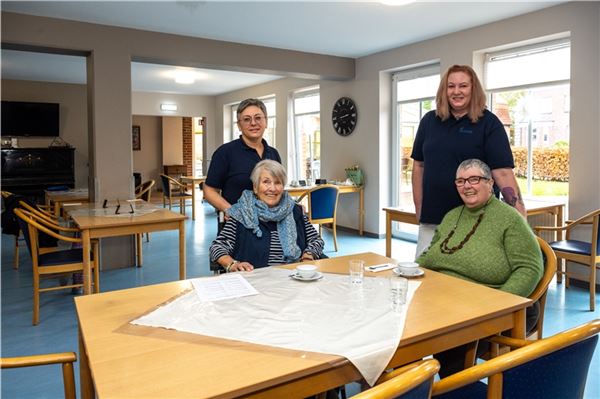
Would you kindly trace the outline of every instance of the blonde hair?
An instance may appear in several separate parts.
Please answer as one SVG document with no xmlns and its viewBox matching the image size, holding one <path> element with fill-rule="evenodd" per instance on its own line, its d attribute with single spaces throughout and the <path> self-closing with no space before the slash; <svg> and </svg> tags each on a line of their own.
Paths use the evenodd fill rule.
<svg viewBox="0 0 600 399">
<path fill-rule="evenodd" d="M 471 96 L 468 114 L 470 120 L 475 124 L 482 115 L 486 107 L 486 96 L 482 86 L 475 72 L 470 66 L 464 65 L 453 65 L 445 72 L 441 79 L 436 96 L 436 115 L 444 121 L 450 117 L 451 111 L 447 93 L 448 79 L 450 74 L 458 72 L 462 72 L 470 76 L 471 82 Z"/>
</svg>

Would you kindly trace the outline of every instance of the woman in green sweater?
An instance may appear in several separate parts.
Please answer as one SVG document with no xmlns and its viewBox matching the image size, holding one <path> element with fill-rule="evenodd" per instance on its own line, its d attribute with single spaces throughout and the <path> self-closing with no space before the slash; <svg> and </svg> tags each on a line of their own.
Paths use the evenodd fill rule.
<svg viewBox="0 0 600 399">
<path fill-rule="evenodd" d="M 429 269 L 525 297 L 531 294 L 543 275 L 543 263 L 541 251 L 534 235 L 526 221 L 514 208 L 498 200 L 493 194 L 493 181 L 489 167 L 479 159 L 470 159 L 461 163 L 457 169 L 455 183 L 464 204 L 448 212 L 437 228 L 429 248 L 417 259 L 417 263 Z M 444 376 L 460 370 L 464 359 L 465 347 L 460 347 L 435 356 L 443 366 L 440 375 Z M 532 328 L 539 314 L 539 304 L 527 309 L 527 328 Z M 484 353 L 485 348 L 480 348 L 478 352 Z M 452 360 L 456 360 L 456 366 L 452 365 Z"/>
</svg>

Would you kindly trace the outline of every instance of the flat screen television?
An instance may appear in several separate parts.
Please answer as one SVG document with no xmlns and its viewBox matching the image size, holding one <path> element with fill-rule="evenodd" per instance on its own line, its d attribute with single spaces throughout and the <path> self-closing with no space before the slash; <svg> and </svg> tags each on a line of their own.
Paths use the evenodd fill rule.
<svg viewBox="0 0 600 399">
<path fill-rule="evenodd" d="M 59 103 L 53 103 L 29 102 L 9 101 L 1 101 L 1 135 L 17 137 L 21 136 L 42 137 L 54 137 L 59 136 Z"/>
</svg>

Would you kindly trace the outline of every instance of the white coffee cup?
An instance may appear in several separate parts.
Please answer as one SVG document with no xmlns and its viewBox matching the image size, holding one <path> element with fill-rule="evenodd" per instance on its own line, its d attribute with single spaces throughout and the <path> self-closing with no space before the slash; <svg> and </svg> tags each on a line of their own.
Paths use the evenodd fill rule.
<svg viewBox="0 0 600 399">
<path fill-rule="evenodd" d="M 318 268 L 316 265 L 307 264 L 303 264 L 296 267 L 296 272 L 301 278 L 305 278 L 306 279 L 311 278 L 317 274 Z"/>
<path fill-rule="evenodd" d="M 400 262 L 398 265 L 400 272 L 405 275 L 414 275 L 418 273 L 419 269 L 419 264 L 418 264 L 414 262 Z"/>
</svg>

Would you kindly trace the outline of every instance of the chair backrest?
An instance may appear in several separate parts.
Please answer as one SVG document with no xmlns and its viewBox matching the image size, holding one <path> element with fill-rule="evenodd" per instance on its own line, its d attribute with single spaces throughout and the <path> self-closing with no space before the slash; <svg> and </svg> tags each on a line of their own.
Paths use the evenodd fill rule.
<svg viewBox="0 0 600 399">
<path fill-rule="evenodd" d="M 0 361 L 0 368 L 5 369 L 38 366 L 54 364 L 62 364 L 62 368 L 65 399 L 75 399 L 76 397 L 73 363 L 77 361 L 77 355 L 73 352 L 66 352 L 62 353 L 55 353 L 39 355 L 34 355 L 21 357 L 1 358 Z"/>
<path fill-rule="evenodd" d="M 352 397 L 356 399 L 390 399 L 394 398 L 401 399 L 423 399 L 430 398 L 434 376 L 438 371 L 440 367 L 439 362 L 434 359 L 426 359 L 393 371 L 390 375 L 380 379 L 384 381 L 375 386 Z"/>
<path fill-rule="evenodd" d="M 136 197 L 137 199 L 141 199 L 147 202 L 149 202 L 151 198 L 152 188 L 155 184 L 155 181 L 151 179 L 143 183 L 139 186 L 136 189 L 136 193 L 135 191 Z"/>
<path fill-rule="evenodd" d="M 593 353 L 597 343 L 600 330 L 600 318 L 547 338 L 531 342 L 530 344 L 467 369 L 436 382 L 433 387 L 433 395 L 444 399 L 444 393 L 449 392 L 448 397 L 460 397 L 461 390 L 467 391 L 475 386 L 481 386 L 481 379 L 489 377 L 487 387 L 489 397 L 541 399 L 573 399 L 582 397 Z"/>
<path fill-rule="evenodd" d="M 537 338 L 542 338 L 543 324 L 547 291 L 550 283 L 556 274 L 557 264 L 557 258 L 554 252 L 547 242 L 540 237 L 536 237 L 542 253 L 544 261 L 544 272 L 542 277 L 535 289 L 529 296 L 534 302 L 538 301 L 540 306 L 540 311 L 538 319 L 534 328 L 529 333 L 537 333 Z"/>
<path fill-rule="evenodd" d="M 331 219 L 336 217 L 338 199 L 339 191 L 337 186 L 327 184 L 325 185 L 321 185 L 312 189 L 308 193 L 308 216 L 311 221 L 322 219 Z"/>
<path fill-rule="evenodd" d="M 171 183 L 170 179 L 171 179 L 169 176 L 162 174 L 160 176 L 163 187 L 163 192 L 165 196 L 170 196 L 171 194 Z"/>
</svg>

